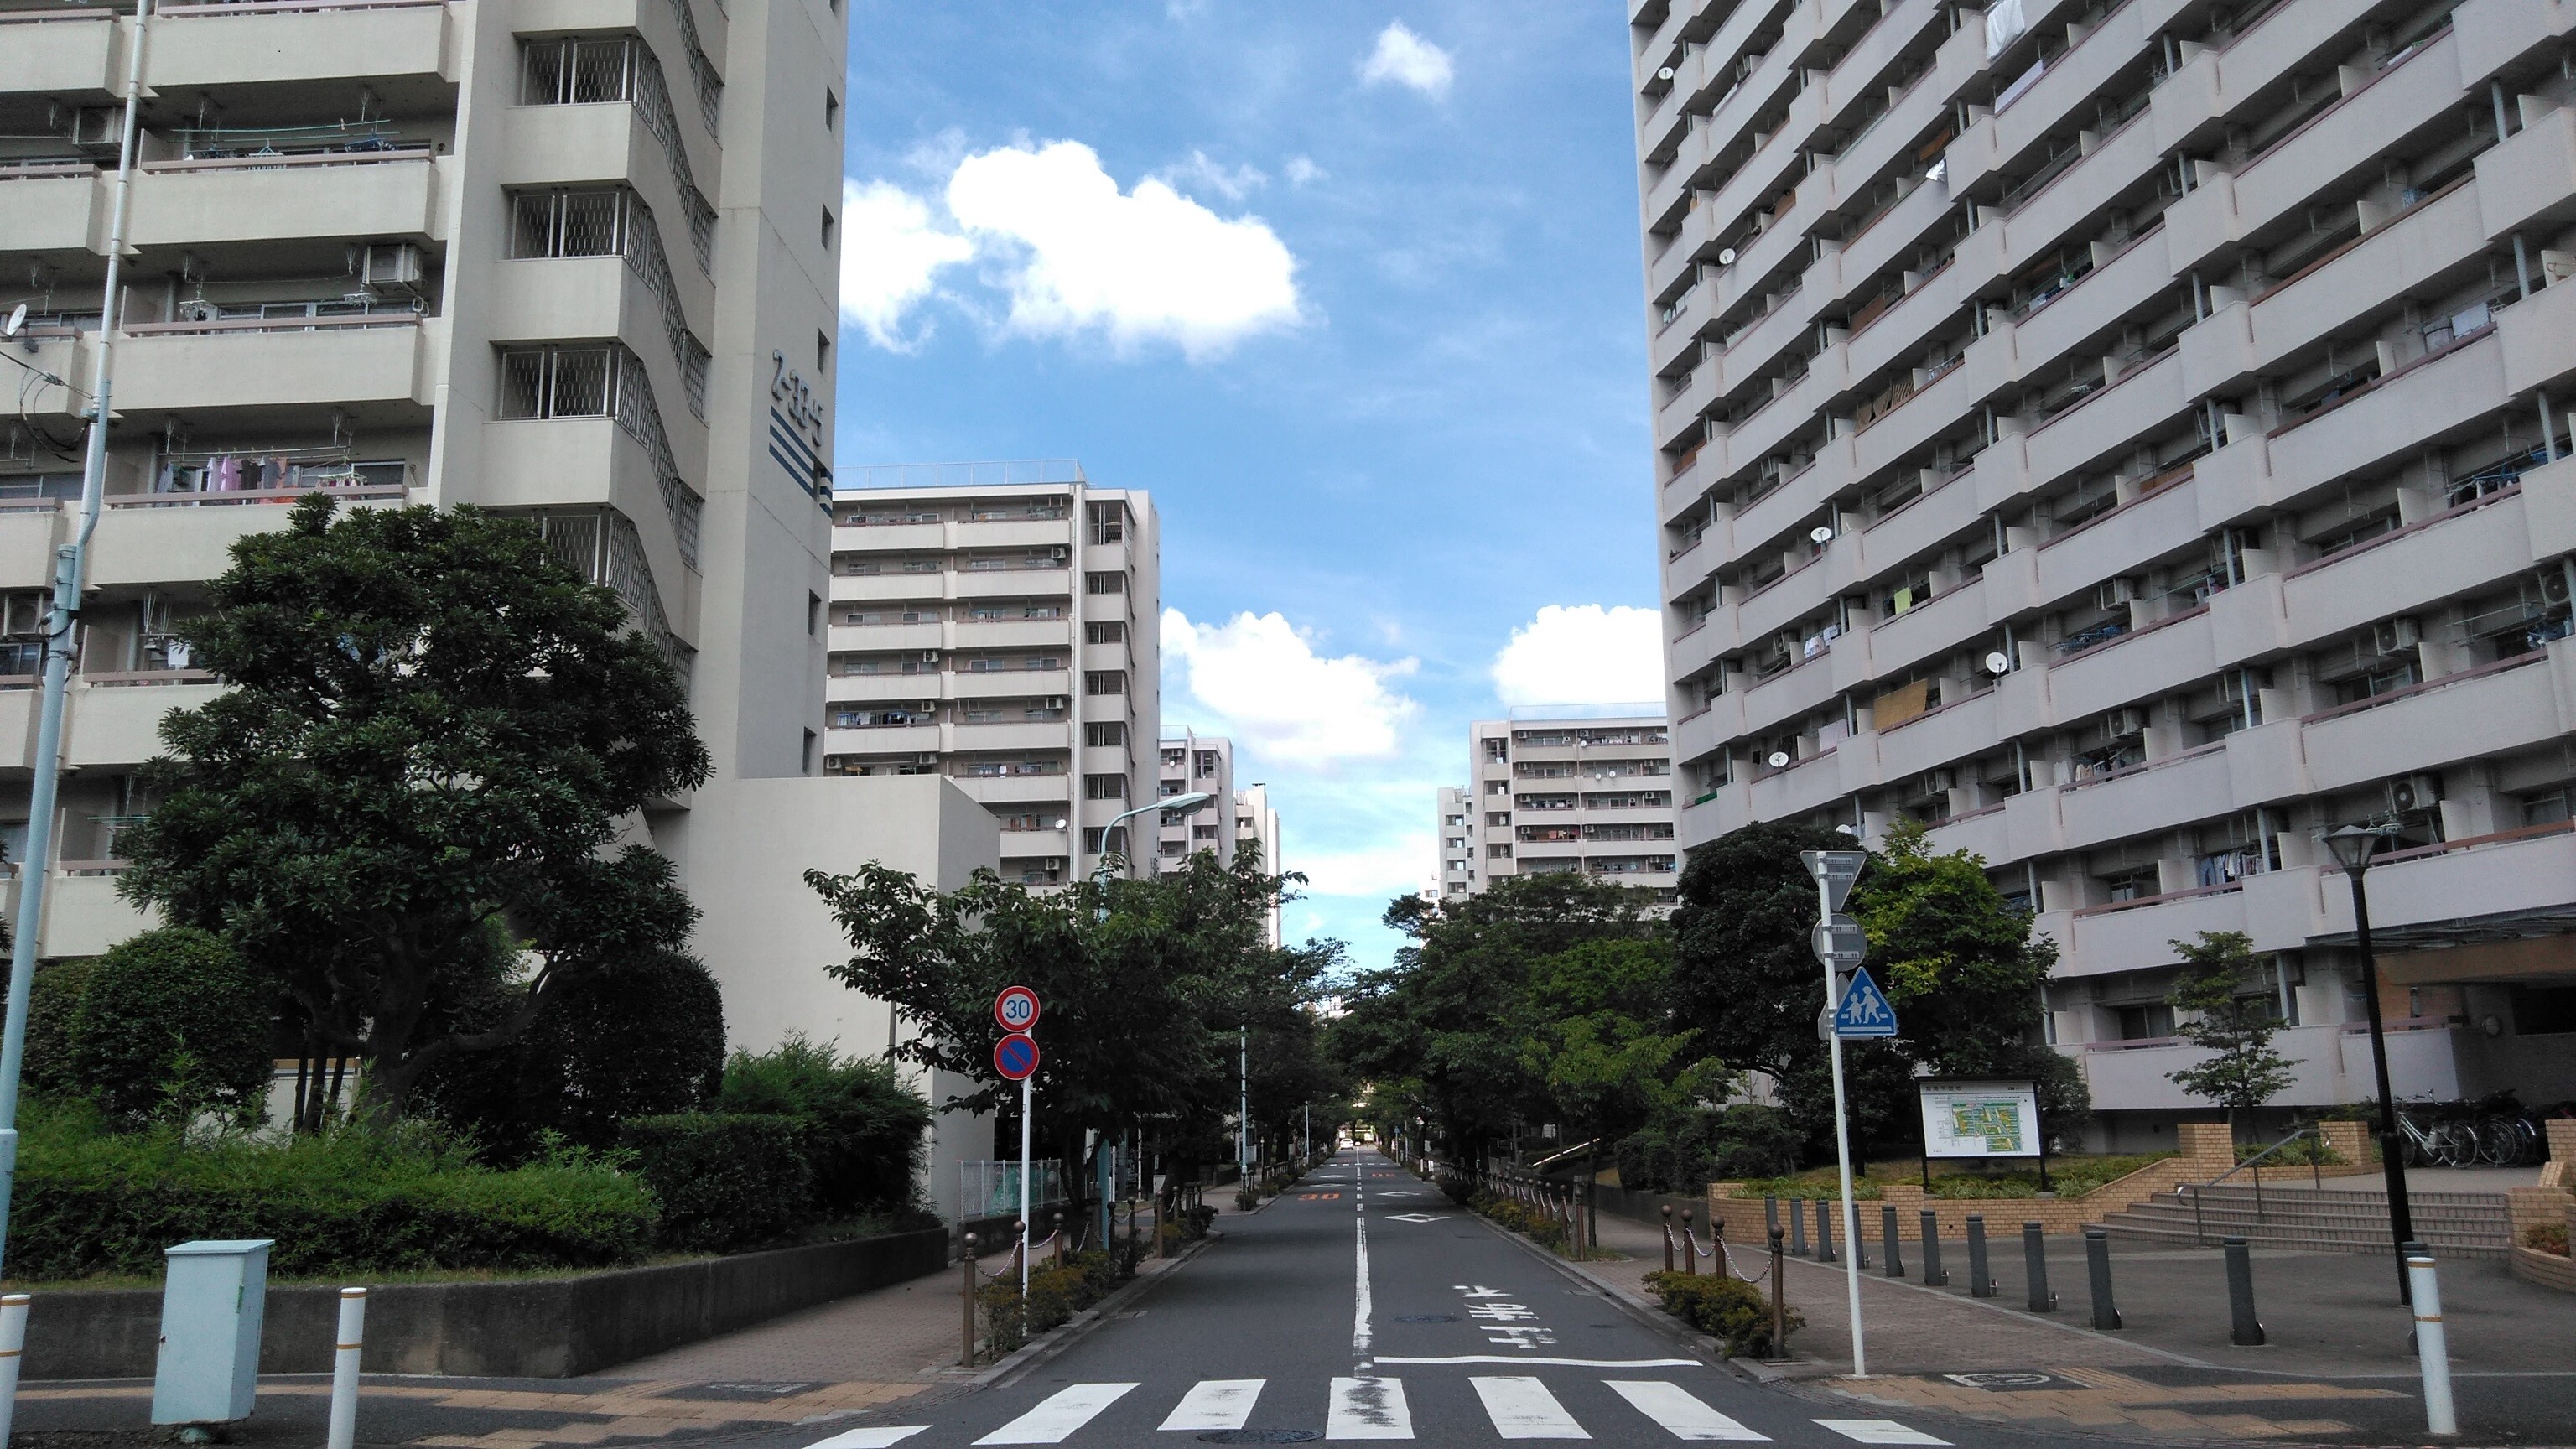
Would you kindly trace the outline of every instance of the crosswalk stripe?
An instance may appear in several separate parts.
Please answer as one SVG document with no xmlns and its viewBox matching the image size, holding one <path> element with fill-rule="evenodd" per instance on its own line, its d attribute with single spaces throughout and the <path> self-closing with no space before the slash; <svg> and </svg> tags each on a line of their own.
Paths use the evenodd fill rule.
<svg viewBox="0 0 2576 1449">
<path fill-rule="evenodd" d="M 903 1439 L 925 1431 L 927 1425 L 880 1426 L 852 1429 L 809 1445 L 806 1449 L 888 1449 Z"/>
<path fill-rule="evenodd" d="M 1604 1381 L 1606 1385 L 1654 1422 L 1678 1438 L 1689 1441 L 1767 1441 L 1768 1437 L 1713 1409 L 1676 1384 L 1662 1381 Z"/>
<path fill-rule="evenodd" d="M 1413 1439 L 1413 1429 L 1401 1379 L 1340 1377 L 1332 1378 L 1326 1439 Z"/>
<path fill-rule="evenodd" d="M 973 1442 L 978 1445 L 1055 1444 L 1063 1441 L 1115 1401 L 1139 1385 L 1132 1383 L 1079 1383 L 1054 1394 L 1013 1421 Z"/>
<path fill-rule="evenodd" d="M 1243 1428 L 1266 1381 L 1259 1378 L 1199 1381 L 1183 1398 L 1159 1427 L 1163 1430 L 1235 1430 Z"/>
<path fill-rule="evenodd" d="M 1855 1441 L 1867 1444 L 1947 1446 L 1949 1442 L 1892 1420 L 1863 1420 L 1815 1419 L 1815 1423 Z"/>
<path fill-rule="evenodd" d="M 1538 1378 L 1526 1376 L 1474 1376 L 1470 1380 L 1499 1436 L 1505 1439 L 1590 1439 L 1590 1435 L 1572 1418 Z"/>
</svg>

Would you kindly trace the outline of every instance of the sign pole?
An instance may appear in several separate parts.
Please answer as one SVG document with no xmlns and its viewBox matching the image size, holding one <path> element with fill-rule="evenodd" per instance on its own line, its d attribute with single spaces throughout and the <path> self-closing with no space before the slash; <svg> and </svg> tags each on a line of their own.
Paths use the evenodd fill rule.
<svg viewBox="0 0 2576 1449">
<path fill-rule="evenodd" d="M 1020 1284 L 1024 1300 L 1028 1289 L 1030 1270 L 1032 1220 L 1031 1187 L 1030 1177 L 1032 1136 L 1033 1072 L 1021 1081 L 1022 1093 L 1020 1135 L 1020 1213 L 1022 1246 Z"/>
<path fill-rule="evenodd" d="M 1840 1213 L 1845 1244 L 1846 1287 L 1855 1378 L 1868 1378 L 1859 1279 L 1860 1242 L 1853 1196 L 1850 1139 L 1840 1028 L 1834 1023 L 1839 1004 L 1835 960 L 1827 959 L 1824 964 L 1826 1022 L 1833 1090 L 1840 1191 Z M 1858 856 L 1858 852 L 1806 852 L 1803 858 L 1817 881 L 1820 904 L 1820 922 L 1831 922 L 1858 871 L 1859 860 L 1834 861 L 1835 856 Z"/>
</svg>

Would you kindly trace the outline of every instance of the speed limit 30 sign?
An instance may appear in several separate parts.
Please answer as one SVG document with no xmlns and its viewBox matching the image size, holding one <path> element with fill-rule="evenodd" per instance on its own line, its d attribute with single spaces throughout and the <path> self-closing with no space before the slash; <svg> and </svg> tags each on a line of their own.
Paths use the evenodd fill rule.
<svg viewBox="0 0 2576 1449">
<path fill-rule="evenodd" d="M 1006 988 L 996 995 L 993 1008 L 996 1021 L 1006 1032 L 1025 1033 L 1035 1026 L 1040 1016 L 1040 1003 L 1036 994 L 1028 988 L 1014 985 Z"/>
</svg>

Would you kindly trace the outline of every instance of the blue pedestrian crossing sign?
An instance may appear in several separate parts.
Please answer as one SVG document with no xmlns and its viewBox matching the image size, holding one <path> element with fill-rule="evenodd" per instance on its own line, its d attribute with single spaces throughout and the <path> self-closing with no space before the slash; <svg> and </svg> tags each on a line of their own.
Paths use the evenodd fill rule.
<svg viewBox="0 0 2576 1449">
<path fill-rule="evenodd" d="M 1898 1034 L 1896 1014 L 1864 967 L 1856 969 L 1834 1012 L 1833 1033 L 1840 1038 L 1892 1037 Z"/>
</svg>

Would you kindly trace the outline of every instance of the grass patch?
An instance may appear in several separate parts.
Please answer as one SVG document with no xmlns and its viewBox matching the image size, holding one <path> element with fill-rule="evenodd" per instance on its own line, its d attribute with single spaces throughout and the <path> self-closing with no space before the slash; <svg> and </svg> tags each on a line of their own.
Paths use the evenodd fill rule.
<svg viewBox="0 0 2576 1449">
<path fill-rule="evenodd" d="M 1930 1197 L 1936 1200 L 2028 1198 L 2038 1195 L 2038 1177 L 2034 1166 L 1996 1172 L 1963 1161 L 1945 1160 L 1932 1163 Z M 2141 1154 L 2073 1154 L 2048 1158 L 2051 1187 L 2059 1196 L 2078 1197 L 2174 1153 Z M 1754 1180 L 1737 1185 L 1736 1198 L 1830 1199 L 1839 1197 L 1838 1169 L 1830 1164 L 1785 1177 Z M 1923 1166 L 1920 1159 L 1876 1160 L 1854 1171 L 1855 1200 L 1882 1200 L 1886 1184 L 1921 1183 Z"/>
</svg>

